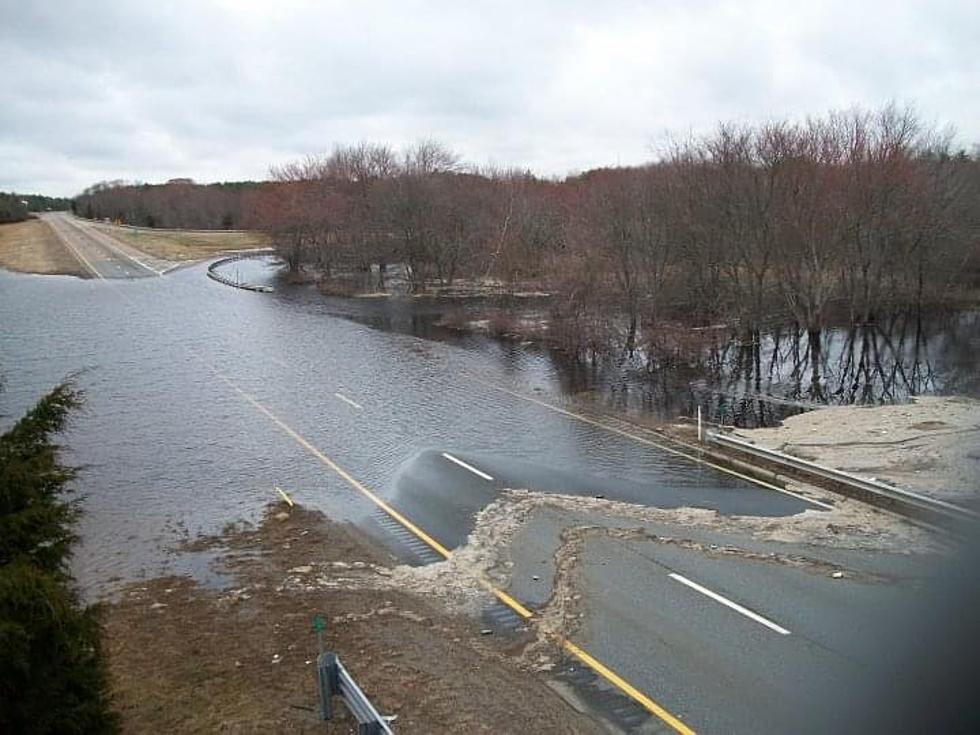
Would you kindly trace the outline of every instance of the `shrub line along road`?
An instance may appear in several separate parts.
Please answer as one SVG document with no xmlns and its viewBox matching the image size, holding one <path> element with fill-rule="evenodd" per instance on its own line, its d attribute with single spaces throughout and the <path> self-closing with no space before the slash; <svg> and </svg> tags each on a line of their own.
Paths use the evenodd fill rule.
<svg viewBox="0 0 980 735">
<path fill-rule="evenodd" d="M 643 731 L 710 732 L 820 732 L 829 728 L 824 714 L 847 715 L 832 703 L 864 691 L 882 653 L 875 633 L 895 611 L 908 607 L 916 591 L 903 581 L 922 574 L 923 564 L 898 565 L 883 555 L 762 542 L 693 525 L 681 526 L 635 521 L 632 526 L 644 526 L 647 536 L 623 539 L 599 535 L 583 547 L 579 561 L 584 617 L 569 639 L 559 641 L 564 651 L 654 716 L 642 725 Z M 590 496 L 600 489 L 609 499 L 647 498 L 650 504 L 714 506 L 731 515 L 786 514 L 820 509 L 809 501 L 727 476 L 692 457 L 673 457 L 698 479 L 687 489 L 651 485 L 642 472 L 626 463 L 612 476 L 586 476 L 573 468 L 551 467 L 472 449 L 480 443 L 471 437 L 469 447 L 441 447 L 419 452 L 400 475 L 394 494 L 383 497 L 356 478 L 356 460 L 350 472 L 326 454 L 330 433 L 344 431 L 365 437 L 394 430 L 355 385 L 325 385 L 323 408 L 332 417 L 328 428 L 298 425 L 280 405 L 288 396 L 254 397 L 233 374 L 219 371 L 198 355 L 242 399 L 315 458 L 443 558 L 465 541 L 474 514 L 507 486 Z M 581 444 L 584 460 L 659 452 L 649 441 L 530 397 L 485 383 L 483 387 L 497 397 L 495 408 L 534 423 L 567 423 L 576 436 L 597 438 Z M 145 277 L 163 272 L 157 263 L 125 246 L 112 244 L 69 216 L 52 214 L 43 217 L 91 273 L 98 278 Z M 511 552 L 518 570 L 549 569 L 565 523 L 582 519 L 561 519 L 545 513 L 516 536 Z M 539 585 L 516 573 L 507 590 L 483 580 L 491 592 L 520 617 L 534 621 L 552 593 L 545 573 Z M 812 565 L 779 562 L 791 552 L 815 561 Z M 291 364 L 271 355 L 288 381 Z M 827 568 L 846 569 L 845 579 L 832 578 Z M 740 553 L 705 552 L 706 548 L 738 548 Z M 412 396 L 410 400 L 438 404 L 433 396 Z M 488 414 L 485 432 L 500 431 Z"/>
</svg>

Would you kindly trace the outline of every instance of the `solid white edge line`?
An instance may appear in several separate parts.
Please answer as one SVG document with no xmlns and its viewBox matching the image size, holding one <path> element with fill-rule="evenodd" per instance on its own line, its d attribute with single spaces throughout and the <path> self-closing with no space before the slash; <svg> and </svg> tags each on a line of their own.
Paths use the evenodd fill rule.
<svg viewBox="0 0 980 735">
<path fill-rule="evenodd" d="M 476 377 L 475 382 L 515 397 L 604 430 L 685 458 L 698 464 L 706 466 L 757 485 L 795 498 L 804 502 L 832 511 L 836 506 L 805 496 L 748 475 L 727 468 L 675 448 L 667 446 L 596 420 L 506 388 Z M 682 446 L 692 446 L 671 437 L 661 436 L 662 440 Z"/>
<path fill-rule="evenodd" d="M 768 619 L 736 603 L 713 591 L 702 586 L 679 574 L 672 572 L 668 575 L 673 579 L 734 610 L 782 635 L 790 635 L 790 631 L 782 627 Z"/>
<path fill-rule="evenodd" d="M 98 279 L 105 280 L 104 277 L 74 245 L 69 242 L 67 238 L 61 237 L 62 242 L 65 246 L 90 272 L 93 275 Z"/>
<path fill-rule="evenodd" d="M 94 224 L 90 224 L 90 233 L 96 241 L 113 251 L 125 259 L 130 261 L 158 276 L 163 274 L 165 270 L 159 270 L 153 267 L 134 255 L 125 251 L 122 247 L 118 247 L 115 243 L 109 242 L 115 238 L 98 229 Z"/>
<path fill-rule="evenodd" d="M 135 264 L 157 276 L 162 276 L 164 271 L 155 269 L 138 258 L 126 252 L 120 247 L 107 241 L 113 238 L 108 235 L 98 230 L 93 224 L 81 225 L 73 222 L 72 224 L 78 229 L 88 235 L 99 244 L 114 252 L 125 260 Z M 87 226 L 90 231 L 85 231 Z"/>
<path fill-rule="evenodd" d="M 56 218 L 41 218 L 43 222 L 47 223 L 56 236 L 78 261 L 97 279 L 104 280 L 104 278 L 98 270 L 76 249 L 74 245 L 69 242 L 69 238 L 59 229 L 62 226 L 54 224 L 57 220 Z"/>
<path fill-rule="evenodd" d="M 485 480 L 490 481 L 494 481 L 493 477 L 486 473 L 447 453 L 443 452 L 442 456 L 446 459 L 475 474 Z"/>
<path fill-rule="evenodd" d="M 348 404 L 358 410 L 363 410 L 363 407 L 359 404 L 336 391 L 334 394 L 336 398 Z"/>
</svg>

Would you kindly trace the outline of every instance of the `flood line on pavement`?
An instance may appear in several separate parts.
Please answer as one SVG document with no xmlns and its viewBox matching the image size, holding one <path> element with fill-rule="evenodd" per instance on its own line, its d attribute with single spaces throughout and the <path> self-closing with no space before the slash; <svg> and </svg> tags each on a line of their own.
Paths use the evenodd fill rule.
<svg viewBox="0 0 980 735">
<path fill-rule="evenodd" d="M 277 416 L 257 399 L 248 393 L 218 369 L 198 351 L 188 348 L 189 353 L 204 364 L 208 369 L 245 401 L 316 458 L 407 530 L 445 559 L 449 559 L 451 551 L 441 544 L 360 482 Z M 551 638 L 565 651 L 585 665 L 627 697 L 655 716 L 680 735 L 696 735 L 695 731 L 661 705 L 630 683 L 587 651 L 563 636 L 552 633 Z M 533 621 L 534 613 L 509 594 L 498 588 L 481 574 L 473 572 L 474 578 L 489 592 L 523 619 Z M 128 303 L 133 304 L 132 298 L 122 290 L 116 290 Z"/>
<path fill-rule="evenodd" d="M 697 456 L 601 422 L 544 401 L 478 378 L 474 378 L 475 382 L 525 401 L 529 402 L 586 424 L 614 433 L 632 440 L 684 458 L 773 491 L 781 493 L 828 510 L 833 510 L 834 506 L 799 494 L 773 484 L 736 471 Z M 669 440 L 688 447 L 682 442 L 664 437 Z"/>
<path fill-rule="evenodd" d="M 230 378 L 208 363 L 215 375 L 238 395 L 352 487 L 444 558 L 448 559 L 452 552 L 441 544 L 359 481 L 276 415 L 262 403 L 239 386 Z M 559 637 L 558 641 L 564 650 L 594 671 L 609 683 L 681 735 L 695 735 L 694 731 L 667 710 L 585 650 L 564 637 Z M 482 575 L 474 573 L 474 577 L 484 588 L 521 617 L 530 621 L 534 616 L 533 612 L 507 593 L 497 587 Z"/>
<path fill-rule="evenodd" d="M 71 220 L 71 226 L 84 235 L 114 252 L 128 262 L 133 263 L 147 271 L 157 276 L 161 276 L 163 272 L 152 267 L 133 255 L 125 252 L 122 248 L 115 245 L 108 241 L 112 239 L 112 237 L 94 230 L 94 225 L 82 225 Z"/>
<path fill-rule="evenodd" d="M 70 243 L 68 237 L 59 231 L 58 227 L 51 225 L 51 229 L 60 241 L 70 252 L 92 275 L 101 280 L 105 280 L 103 276 L 98 271 L 89 261 L 74 245 Z"/>
</svg>

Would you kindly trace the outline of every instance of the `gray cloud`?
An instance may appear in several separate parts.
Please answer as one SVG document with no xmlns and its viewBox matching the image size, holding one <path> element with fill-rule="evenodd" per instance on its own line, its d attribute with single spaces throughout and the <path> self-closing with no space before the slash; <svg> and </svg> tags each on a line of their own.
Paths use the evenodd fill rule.
<svg viewBox="0 0 980 735">
<path fill-rule="evenodd" d="M 914 103 L 925 119 L 955 126 L 964 146 L 980 140 L 980 58 L 975 52 L 980 30 L 980 10 L 974 2 L 829 2 L 792 5 L 785 2 L 356 3 L 211 1 L 160 3 L 104 2 L 25 3 L 0 0 L 0 60 L 6 89 L 0 109 L 0 189 L 71 194 L 98 180 L 120 178 L 153 181 L 186 175 L 204 181 L 264 177 L 269 165 L 343 142 L 372 139 L 403 145 L 422 137 L 438 137 L 474 162 L 529 166 L 543 174 L 561 174 L 598 165 L 646 161 L 664 135 L 706 130 L 720 120 L 747 121 L 821 113 L 832 107 L 877 106 L 891 100 Z"/>
</svg>

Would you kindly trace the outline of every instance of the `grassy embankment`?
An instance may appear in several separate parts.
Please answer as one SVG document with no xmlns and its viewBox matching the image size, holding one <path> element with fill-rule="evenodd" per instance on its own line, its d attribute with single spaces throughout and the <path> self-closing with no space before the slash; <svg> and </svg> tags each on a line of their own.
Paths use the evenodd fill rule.
<svg viewBox="0 0 980 735">
<path fill-rule="evenodd" d="M 266 247 L 270 245 L 269 239 L 263 233 L 234 231 L 218 231 L 210 232 L 194 231 L 134 229 L 126 227 L 101 224 L 97 226 L 111 236 L 131 246 L 156 257 L 172 261 L 182 261 L 202 259 L 225 252 Z"/>
<path fill-rule="evenodd" d="M 88 278 L 88 272 L 82 265 L 61 242 L 55 233 L 44 221 L 31 219 L 23 222 L 0 225 L 0 267 L 13 271 L 29 273 L 74 275 Z"/>
</svg>

